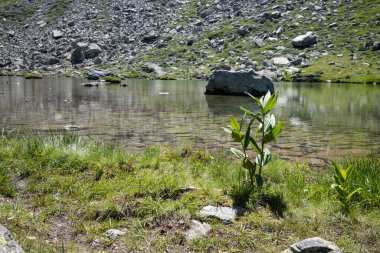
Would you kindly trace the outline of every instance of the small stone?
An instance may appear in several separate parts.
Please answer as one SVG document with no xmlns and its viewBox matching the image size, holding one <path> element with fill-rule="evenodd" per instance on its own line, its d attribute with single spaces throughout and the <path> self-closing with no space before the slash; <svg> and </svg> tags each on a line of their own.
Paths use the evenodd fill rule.
<svg viewBox="0 0 380 253">
<path fill-rule="evenodd" d="M 195 220 L 193 220 L 192 219 L 190 228 L 187 232 L 186 239 L 189 241 L 193 239 L 199 238 L 207 235 L 207 234 L 211 229 L 211 225 L 210 225 L 207 223 L 203 223 L 199 221 Z"/>
<path fill-rule="evenodd" d="M 114 239 L 120 236 L 122 236 L 126 234 L 126 233 L 120 230 L 116 229 L 110 229 L 106 231 L 103 235 L 110 239 Z"/>
<path fill-rule="evenodd" d="M 334 253 L 338 253 L 342 252 L 340 250 L 334 243 L 330 242 L 318 237 L 313 237 L 315 238 L 309 238 L 291 245 L 288 249 L 282 252 L 283 253 Z"/>
<path fill-rule="evenodd" d="M 244 212 L 244 209 L 239 207 L 229 207 L 209 206 L 205 206 L 207 207 L 202 208 L 200 212 L 198 213 L 202 216 L 207 217 L 211 217 L 216 218 L 228 224 L 234 222 L 235 220 L 236 215 Z"/>
<path fill-rule="evenodd" d="M 276 65 L 286 65 L 290 64 L 290 60 L 289 62 L 288 58 L 284 57 L 276 57 L 272 59 L 273 63 Z"/>
<path fill-rule="evenodd" d="M 52 32 L 52 36 L 54 39 L 58 39 L 62 38 L 63 34 L 61 31 L 57 30 L 53 30 Z"/>
</svg>

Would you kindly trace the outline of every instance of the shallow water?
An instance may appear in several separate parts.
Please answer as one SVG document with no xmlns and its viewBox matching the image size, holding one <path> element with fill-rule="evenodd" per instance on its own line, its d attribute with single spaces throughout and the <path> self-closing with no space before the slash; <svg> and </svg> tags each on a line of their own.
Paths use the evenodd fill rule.
<svg viewBox="0 0 380 253">
<path fill-rule="evenodd" d="M 41 80 L 26 80 L 20 77 L 0 77 L 0 128 L 37 131 L 47 133 L 74 130 L 81 135 L 113 142 L 126 148 L 140 149 L 150 145 L 189 146 L 210 150 L 228 150 L 230 146 L 235 145 L 221 127 L 228 125 L 231 114 L 239 118 L 242 114 L 239 109 L 240 105 L 254 110 L 255 106 L 249 97 L 237 97 L 204 95 L 206 81 L 169 81 L 127 80 L 128 88 L 113 83 L 96 87 L 84 87 L 80 84 L 86 80 L 73 78 L 45 78 Z M 278 140 L 273 144 L 271 150 L 282 157 L 294 161 L 315 164 L 322 164 L 328 159 L 340 159 L 351 155 L 369 153 L 380 154 L 380 86 L 356 84 L 333 84 L 277 83 L 275 89 L 281 93 L 275 113 L 276 117 L 285 121 L 284 128 Z"/>
</svg>

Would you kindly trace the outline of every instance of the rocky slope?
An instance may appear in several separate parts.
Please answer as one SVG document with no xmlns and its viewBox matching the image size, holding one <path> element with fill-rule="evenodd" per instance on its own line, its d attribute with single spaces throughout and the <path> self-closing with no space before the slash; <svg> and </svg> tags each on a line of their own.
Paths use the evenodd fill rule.
<svg viewBox="0 0 380 253">
<path fill-rule="evenodd" d="M 252 68 L 274 79 L 364 82 L 380 82 L 380 0 L 250 0 L 115 0 L 15 0 L 0 0 L 0 66 L 3 74 L 7 71 L 22 73 L 32 71 L 49 74 L 82 74 L 91 69 L 108 69 L 117 74 L 132 77 L 169 79 L 174 78 L 206 78 L 212 69 L 224 69 L 243 70 Z"/>
</svg>

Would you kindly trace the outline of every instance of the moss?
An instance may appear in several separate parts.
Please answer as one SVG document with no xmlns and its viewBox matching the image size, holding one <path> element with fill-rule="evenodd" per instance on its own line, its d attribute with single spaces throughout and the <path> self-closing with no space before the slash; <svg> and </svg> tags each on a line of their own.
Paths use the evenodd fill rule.
<svg viewBox="0 0 380 253">
<path fill-rule="evenodd" d="M 107 77 L 102 77 L 102 81 L 103 80 L 107 82 L 114 83 L 121 83 L 122 79 L 121 77 L 117 76 L 105 76 Z"/>
</svg>

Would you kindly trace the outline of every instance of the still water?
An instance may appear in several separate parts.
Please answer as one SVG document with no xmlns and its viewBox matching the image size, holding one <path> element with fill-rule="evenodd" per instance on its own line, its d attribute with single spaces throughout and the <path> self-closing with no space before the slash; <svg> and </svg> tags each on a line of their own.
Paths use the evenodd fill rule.
<svg viewBox="0 0 380 253">
<path fill-rule="evenodd" d="M 78 127 L 73 129 L 80 135 L 93 139 L 111 142 L 130 149 L 141 149 L 150 145 L 187 146 L 216 151 L 225 151 L 232 145 L 237 145 L 230 141 L 229 136 L 220 128 L 227 125 L 231 114 L 239 118 L 242 114 L 239 109 L 241 105 L 252 110 L 257 109 L 249 97 L 237 97 L 204 95 L 206 81 L 169 81 L 127 80 L 128 87 L 112 84 L 105 84 L 98 87 L 85 87 L 80 84 L 86 80 L 73 78 L 45 78 L 41 80 L 26 80 L 20 77 L 0 77 L 0 129 L 11 129 L 51 133 L 62 132 L 71 125 Z M 270 150 L 286 159 L 313 164 L 322 164 L 328 159 L 339 159 L 353 155 L 368 153 L 380 154 L 380 86 L 351 84 L 322 84 L 278 83 L 275 88 L 280 94 L 278 105 L 274 112 L 277 118 L 285 121 L 282 133 Z"/>
</svg>

